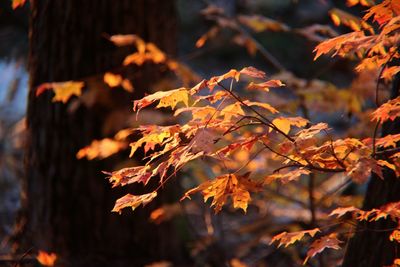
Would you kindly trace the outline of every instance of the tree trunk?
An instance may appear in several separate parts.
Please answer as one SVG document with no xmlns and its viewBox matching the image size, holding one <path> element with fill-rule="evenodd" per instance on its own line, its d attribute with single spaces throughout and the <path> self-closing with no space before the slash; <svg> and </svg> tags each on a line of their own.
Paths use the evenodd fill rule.
<svg viewBox="0 0 400 267">
<path fill-rule="evenodd" d="M 127 51 L 116 47 L 104 38 L 105 34 L 124 34 L 135 33 L 148 41 L 153 42 L 166 52 L 173 53 L 175 49 L 176 20 L 174 14 L 174 2 L 169 0 L 32 0 L 31 5 L 29 73 L 30 73 L 30 87 L 27 120 L 28 132 L 28 140 L 26 160 L 26 176 L 24 210 L 23 245 L 24 249 L 44 250 L 58 254 L 61 266 L 137 266 L 157 260 L 178 260 L 181 254 L 174 228 L 168 224 L 156 227 L 148 223 L 148 209 L 138 209 L 134 214 L 130 213 L 119 215 L 110 213 L 115 200 L 123 195 L 121 190 L 111 189 L 101 170 L 108 170 L 101 163 L 75 159 L 75 155 L 78 150 L 100 136 L 103 119 L 107 110 L 81 106 L 72 112 L 65 103 L 51 103 L 52 93 L 48 93 L 35 97 L 35 88 L 42 83 L 82 79 L 120 66 Z M 149 85 L 145 80 L 154 80 L 151 67 L 147 67 L 146 71 L 140 71 L 140 79 L 135 83 L 136 95 L 141 96 Z"/>
<path fill-rule="evenodd" d="M 354 235 L 350 240 L 346 252 L 343 264 L 343 267 L 374 267 L 391 266 L 396 258 L 400 258 L 400 247 L 399 243 L 390 241 L 389 237 L 394 228 L 398 227 L 397 223 L 390 219 L 382 220 L 382 219 L 375 222 L 359 222 Z M 364 202 L 363 209 L 368 210 L 379 207 L 387 203 L 400 201 L 400 180 L 393 171 L 384 170 L 384 180 L 380 179 L 377 175 L 373 174 L 368 186 Z M 400 133 L 400 120 L 398 119 L 392 122 L 388 122 L 383 125 L 382 132 L 382 136 Z M 393 82 L 391 99 L 395 98 L 400 95 L 400 75 L 397 75 Z"/>
</svg>

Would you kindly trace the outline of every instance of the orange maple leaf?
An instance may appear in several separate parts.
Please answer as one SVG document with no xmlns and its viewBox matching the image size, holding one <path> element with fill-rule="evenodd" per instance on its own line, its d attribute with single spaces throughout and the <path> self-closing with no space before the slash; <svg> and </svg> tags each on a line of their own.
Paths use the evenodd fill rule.
<svg viewBox="0 0 400 267">
<path fill-rule="evenodd" d="M 316 240 L 311 244 L 310 249 L 307 253 L 307 256 L 303 263 L 303 265 L 305 265 L 309 259 L 313 257 L 317 254 L 320 253 L 327 248 L 331 248 L 336 250 L 340 249 L 339 243 L 340 245 L 341 241 L 337 239 L 336 234 L 337 233 L 332 233 L 332 234 L 325 236 L 322 237 Z"/>
<path fill-rule="evenodd" d="M 12 0 L 12 8 L 15 9 L 19 7 L 21 7 L 25 4 L 26 0 Z"/>
<path fill-rule="evenodd" d="M 127 145 L 125 142 L 117 141 L 109 138 L 105 138 L 101 140 L 93 140 L 91 144 L 79 150 L 76 155 L 77 159 L 81 159 L 85 157 L 90 160 L 96 159 L 103 159 L 108 157 L 118 152 L 127 147 Z"/>
<path fill-rule="evenodd" d="M 117 200 L 113 209 L 112 212 L 116 212 L 120 213 L 123 208 L 131 207 L 133 211 L 134 210 L 140 205 L 146 206 L 144 205 L 146 205 L 150 202 L 157 196 L 157 192 L 155 191 L 150 193 L 141 195 L 134 195 L 128 194 L 122 197 Z"/>
<path fill-rule="evenodd" d="M 44 251 L 40 250 L 39 250 L 38 254 L 36 257 L 36 258 L 41 265 L 46 266 L 54 266 L 54 264 L 57 258 L 57 255 L 54 253 L 48 253 Z"/>
<path fill-rule="evenodd" d="M 226 202 L 229 195 L 232 199 L 234 208 L 241 208 L 245 213 L 247 210 L 248 204 L 251 200 L 249 191 L 256 192 L 261 189 L 261 183 L 255 182 L 248 178 L 249 173 L 244 175 L 228 174 L 220 176 L 211 181 L 207 181 L 203 183 L 197 187 L 190 190 L 185 193 L 181 200 L 188 198 L 190 199 L 190 195 L 197 192 L 202 192 L 205 202 L 210 198 L 214 198 L 211 204 L 214 208 L 215 212 L 218 213 Z"/>
<path fill-rule="evenodd" d="M 319 228 L 313 228 L 315 229 L 300 231 L 288 233 L 286 231 L 276 235 L 271 239 L 270 244 L 274 243 L 275 241 L 279 241 L 278 247 L 285 245 L 285 247 L 286 247 L 295 243 L 296 242 L 301 240 L 305 235 L 309 235 L 312 237 L 314 237 L 316 233 L 320 232 Z"/>
</svg>

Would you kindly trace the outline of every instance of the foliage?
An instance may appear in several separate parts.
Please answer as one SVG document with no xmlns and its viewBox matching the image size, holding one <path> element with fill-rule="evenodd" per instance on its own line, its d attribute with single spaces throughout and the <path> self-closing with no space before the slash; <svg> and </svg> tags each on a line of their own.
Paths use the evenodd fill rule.
<svg viewBox="0 0 400 267">
<path fill-rule="evenodd" d="M 137 51 L 127 56 L 122 64 L 142 66 L 146 61 L 163 65 L 180 77 L 185 87 L 152 93 L 134 102 L 133 108 L 137 113 L 146 108 L 171 109 L 175 118 L 172 125 L 143 125 L 118 132 L 114 137 L 94 142 L 78 152 L 77 157 L 90 159 L 107 157 L 130 146 L 130 157 L 140 154 L 145 154 L 144 165 L 126 168 L 111 172 L 105 172 L 114 187 L 137 183 L 147 184 L 152 180 L 157 180 L 158 187 L 142 195 L 128 194 L 117 200 L 113 211 L 118 212 L 127 207 L 134 209 L 141 205 L 145 205 L 157 197 L 159 190 L 183 168 L 189 168 L 199 164 L 210 167 L 200 175 L 201 183 L 185 193 L 181 200 L 200 192 L 206 202 L 210 199 L 216 214 L 231 201 L 233 209 L 241 209 L 246 213 L 253 200 L 263 193 L 272 193 L 287 201 L 302 205 L 309 211 L 309 229 L 286 231 L 269 237 L 270 243 L 279 242 L 279 246 L 288 246 L 303 240 L 305 236 L 316 238 L 310 245 L 304 263 L 327 248 L 338 250 L 349 231 L 346 227 L 354 220 L 376 221 L 387 217 L 399 223 L 400 217 L 400 203 L 389 203 L 379 208 L 367 211 L 354 207 L 356 201 L 333 195 L 351 183 L 362 184 L 367 181 L 372 172 L 384 179 L 384 170 L 392 170 L 400 177 L 400 151 L 397 145 L 400 140 L 400 134 L 377 138 L 377 131 L 365 133 L 354 129 L 367 129 L 376 124 L 376 129 L 386 122 L 396 120 L 400 115 L 400 97 L 378 104 L 384 97 L 378 95 L 379 86 L 383 82 L 389 83 L 400 70 L 393 62 L 399 58 L 398 47 L 400 24 L 400 6 L 397 1 L 386 0 L 376 5 L 369 1 L 348 1 L 349 6 L 360 5 L 368 8 L 362 19 L 338 9 L 331 10 L 330 15 L 335 25 L 345 25 L 352 30 L 348 33 L 336 36 L 334 31 L 325 27 L 293 29 L 284 24 L 266 17 L 241 15 L 237 18 L 230 18 L 218 7 L 210 6 L 201 13 L 216 24 L 195 43 L 200 48 L 226 28 L 234 32 L 234 42 L 245 47 L 252 56 L 260 52 L 279 72 L 271 76 L 253 67 L 246 67 L 239 70 L 232 69 L 225 73 L 202 80 L 193 86 L 188 85 L 199 79 L 188 67 L 165 54 L 152 43 L 147 43 L 136 35 L 110 35 L 109 40 L 118 46 L 134 46 Z M 315 60 L 324 55 L 345 57 L 359 62 L 355 69 L 358 73 L 350 87 L 338 88 L 328 82 L 316 79 L 307 81 L 286 70 L 248 34 L 247 29 L 255 32 L 272 31 L 292 31 L 311 40 L 321 40 L 319 33 L 323 32 L 331 37 L 319 43 L 315 49 Z M 316 122 L 309 116 L 322 111 L 327 112 L 351 113 L 353 126 L 347 128 L 347 133 L 341 134 L 324 122 Z M 67 102 L 71 96 L 82 94 L 83 82 L 69 82 L 41 84 L 37 92 L 38 96 L 46 89 L 53 89 L 55 96 L 52 101 Z M 120 75 L 106 72 L 103 81 L 111 88 L 120 86 L 129 92 L 133 91 L 133 86 Z M 398 230 L 394 230 L 389 239 L 398 243 L 399 237 Z M 165 213 L 162 209 L 151 215 L 154 221 Z M 285 94 L 292 94 L 293 100 L 288 103 L 281 98 Z M 364 86 L 368 81 L 375 85 L 375 79 L 377 84 L 369 92 Z M 370 99 L 375 93 L 375 103 Z M 380 105 L 375 109 L 370 108 L 375 104 Z M 317 190 L 316 181 L 321 185 Z"/>
</svg>

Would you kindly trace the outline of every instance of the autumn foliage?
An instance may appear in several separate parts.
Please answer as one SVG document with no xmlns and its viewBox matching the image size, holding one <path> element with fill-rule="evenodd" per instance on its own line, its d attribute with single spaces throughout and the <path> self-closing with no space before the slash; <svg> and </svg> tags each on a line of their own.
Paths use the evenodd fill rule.
<svg viewBox="0 0 400 267">
<path fill-rule="evenodd" d="M 338 88 L 327 82 L 316 79 L 309 81 L 299 78 L 275 63 L 278 73 L 270 75 L 261 70 L 248 66 L 198 81 L 198 76 L 191 72 L 190 68 L 165 54 L 153 44 L 146 42 L 136 35 L 116 35 L 108 38 L 117 46 L 135 46 L 136 52 L 127 56 L 122 64 L 140 66 L 147 62 L 163 65 L 177 75 L 183 83 L 183 87 L 164 91 L 158 91 L 134 101 L 133 108 L 139 118 L 146 109 L 169 110 L 174 122 L 169 125 L 141 125 L 135 128 L 123 129 L 112 138 L 98 140 L 77 152 L 77 157 L 91 159 L 107 157 L 130 147 L 130 157 L 144 155 L 144 164 L 105 173 L 114 187 L 137 183 L 148 185 L 153 180 L 158 185 L 142 195 L 128 194 L 117 200 L 113 211 L 121 213 L 124 208 L 135 209 L 152 201 L 169 181 L 177 178 L 180 170 L 195 170 L 200 165 L 210 167 L 207 171 L 193 171 L 200 183 L 195 185 L 182 196 L 181 201 L 200 195 L 218 213 L 228 206 L 247 212 L 254 199 L 262 198 L 264 192 L 273 193 L 304 204 L 310 213 L 309 229 L 279 233 L 270 237 L 270 242 L 285 247 L 308 239 L 310 243 L 308 251 L 303 259 L 305 263 L 326 249 L 337 250 L 341 248 L 354 221 L 389 219 L 400 222 L 400 202 L 390 203 L 372 210 L 362 210 L 353 206 L 357 203 L 334 195 L 349 183 L 366 184 L 372 172 L 384 180 L 384 172 L 390 170 L 400 177 L 400 133 L 378 137 L 378 130 L 383 123 L 395 121 L 400 115 L 400 97 L 389 100 L 381 88 L 390 83 L 400 69 L 395 63 L 400 56 L 398 50 L 400 22 L 400 5 L 398 1 L 386 0 L 374 5 L 371 1 L 347 1 L 349 6 L 360 5 L 367 9 L 365 15 L 360 18 L 338 9 L 331 10 L 330 14 L 334 24 L 349 27 L 349 33 L 325 39 L 315 47 L 315 60 L 323 56 L 342 57 L 357 61 L 357 76 L 348 88 Z M 221 29 L 228 28 L 235 32 L 235 43 L 245 47 L 250 54 L 264 53 L 257 43 L 242 31 L 245 27 L 255 32 L 293 30 L 285 24 L 260 16 L 241 16 L 237 19 L 228 18 L 219 8 L 210 7 L 202 12 L 216 24 L 197 41 L 196 46 L 201 48 L 211 39 L 216 37 Z M 80 96 L 85 83 L 80 81 L 68 81 L 60 83 L 45 83 L 37 89 L 37 96 L 50 89 L 55 93 L 53 100 L 65 103 L 74 95 Z M 347 113 L 354 117 L 353 126 L 347 128 L 345 135 L 324 122 L 315 122 L 311 116 L 322 111 Z M 111 88 L 120 87 L 132 93 L 134 86 L 120 75 L 106 72 L 103 81 Z M 321 28 L 296 29 L 298 34 L 314 40 L 321 40 L 315 33 L 322 30 L 329 35 L 333 33 Z M 400 230 L 394 229 L 389 237 L 392 242 L 400 242 Z M 293 97 L 289 104 L 281 95 L 289 90 Z M 370 91 L 364 89 L 365 81 L 373 84 Z M 298 184 L 299 196 L 291 197 L 296 188 Z M 316 181 L 324 185 L 315 191 Z M 360 129 L 372 129 L 367 134 Z"/>
</svg>

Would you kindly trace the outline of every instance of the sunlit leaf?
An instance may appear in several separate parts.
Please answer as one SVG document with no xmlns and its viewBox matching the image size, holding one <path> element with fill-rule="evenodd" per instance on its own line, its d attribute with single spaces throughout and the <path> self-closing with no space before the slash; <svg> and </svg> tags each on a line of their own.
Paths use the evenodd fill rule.
<svg viewBox="0 0 400 267">
<path fill-rule="evenodd" d="M 314 237 L 316 233 L 320 232 L 319 228 L 313 228 L 315 229 L 301 231 L 288 233 L 286 231 L 274 236 L 271 240 L 270 243 L 271 244 L 277 241 L 279 241 L 278 247 L 282 246 L 283 245 L 286 247 L 295 243 L 296 242 L 301 240 L 305 235 L 310 235 L 308 236 Z"/>
<path fill-rule="evenodd" d="M 21 7 L 25 4 L 26 0 L 12 0 L 12 8 L 15 9 L 19 7 Z"/>
<path fill-rule="evenodd" d="M 251 200 L 250 193 L 248 192 L 256 192 L 261 190 L 261 184 L 252 180 L 248 178 L 248 174 L 242 176 L 234 174 L 227 174 L 218 177 L 213 180 L 204 182 L 201 185 L 186 192 L 184 196 L 181 200 L 185 198 L 190 198 L 190 195 L 197 192 L 201 192 L 203 194 L 205 203 L 209 198 L 214 198 L 210 206 L 213 206 L 216 213 L 220 211 L 227 200 L 230 196 L 232 199 L 234 209 L 235 208 L 239 208 L 246 212 L 247 210 L 248 204 Z"/>
<path fill-rule="evenodd" d="M 41 265 L 46 266 L 54 266 L 55 262 L 57 259 L 57 255 L 54 253 L 48 253 L 44 251 L 40 250 L 39 250 L 38 254 L 36 257 L 36 258 Z"/>
<path fill-rule="evenodd" d="M 307 251 L 307 256 L 303 264 L 307 264 L 305 263 L 311 258 L 325 250 L 327 248 L 335 249 L 336 250 L 340 249 L 339 243 L 340 245 L 341 241 L 337 239 L 336 234 L 337 233 L 332 233 L 332 234 L 325 236 L 322 237 L 316 240 L 312 243 L 308 252 Z"/>
<path fill-rule="evenodd" d="M 60 82 L 46 83 L 42 84 L 37 88 L 36 95 L 37 96 L 41 95 L 44 91 L 48 90 L 52 90 L 55 94 L 52 100 L 53 102 L 57 102 L 59 101 L 65 103 L 67 103 L 69 99 L 73 96 L 80 96 L 82 93 L 82 89 L 84 86 L 84 82 L 72 81 L 69 81 L 65 82 Z"/>
<path fill-rule="evenodd" d="M 83 148 L 78 151 L 76 155 L 77 159 L 81 159 L 85 157 L 89 160 L 96 159 L 103 159 L 108 157 L 118 152 L 127 147 L 127 144 L 124 142 L 114 140 L 109 138 L 104 138 L 106 139 L 98 140 L 94 140 L 90 145 Z"/>
<path fill-rule="evenodd" d="M 128 207 L 132 208 L 132 210 L 135 210 L 138 206 L 142 205 L 144 206 L 148 204 L 150 202 L 157 196 L 157 192 L 155 191 L 150 193 L 141 195 L 134 195 L 128 194 L 122 197 L 117 200 L 113 209 L 112 212 L 116 212 L 121 213 L 121 210 Z"/>
</svg>

